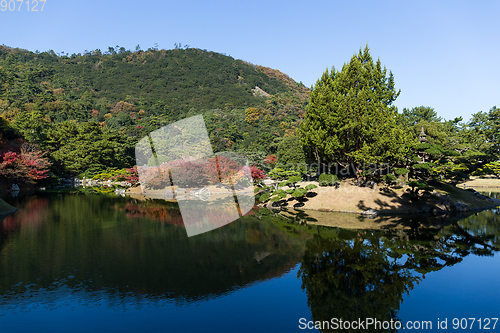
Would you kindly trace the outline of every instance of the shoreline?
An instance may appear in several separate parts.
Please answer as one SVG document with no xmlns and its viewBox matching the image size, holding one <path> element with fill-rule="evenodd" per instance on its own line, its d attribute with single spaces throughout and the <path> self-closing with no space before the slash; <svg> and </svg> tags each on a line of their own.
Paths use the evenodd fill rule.
<svg viewBox="0 0 500 333">
<path fill-rule="evenodd" d="M 427 199 L 417 202 L 411 202 L 401 197 L 406 188 L 388 188 L 375 185 L 373 189 L 349 184 L 349 181 L 343 181 L 338 189 L 331 187 L 318 187 L 312 190 L 305 200 L 292 200 L 288 195 L 285 206 L 272 206 L 271 202 L 256 204 L 255 206 L 273 209 L 292 209 L 308 211 L 326 212 L 352 214 L 370 217 L 381 215 L 386 216 L 402 216 L 414 214 L 447 215 L 470 211 L 478 211 L 500 207 L 500 199 L 477 195 L 470 191 L 445 183 L 435 183 L 434 192 L 440 199 Z M 149 198 L 143 194 L 140 186 L 127 189 L 126 195 L 138 200 L 146 200 Z M 301 182 L 301 188 L 311 183 L 317 185 L 317 182 Z M 167 201 L 176 202 L 173 198 Z"/>
<path fill-rule="evenodd" d="M 0 198 L 0 218 L 2 218 L 12 214 L 18 211 L 18 209 L 5 202 L 4 200 Z"/>
<path fill-rule="evenodd" d="M 300 210 L 337 213 L 354 214 L 365 216 L 376 215 L 393 216 L 413 214 L 428 214 L 437 215 L 452 214 L 460 211 L 443 211 L 433 212 L 432 209 L 422 210 L 409 210 L 405 211 L 401 210 L 395 211 L 386 211 L 384 210 L 376 211 L 376 214 L 363 214 L 366 212 L 354 211 L 338 210 L 323 208 L 316 209 L 314 208 L 305 208 L 303 207 L 293 208 L 285 207 L 288 209 Z M 500 200 L 493 198 L 489 198 L 498 201 L 494 205 L 482 207 L 471 208 L 465 211 L 480 211 L 490 209 L 494 209 L 500 206 Z M 272 207 L 272 209 L 276 209 L 280 207 Z"/>
<path fill-rule="evenodd" d="M 435 198 L 422 198 L 417 201 L 410 201 L 403 197 L 408 187 L 400 188 L 388 188 L 377 183 L 373 188 L 359 187 L 347 181 L 343 181 L 338 189 L 331 187 L 318 187 L 310 191 L 304 199 L 295 200 L 288 196 L 279 205 L 269 202 L 262 206 L 272 209 L 284 208 L 325 212 L 347 213 L 368 216 L 385 215 L 383 216 L 417 214 L 433 214 L 437 215 L 497 208 L 500 204 L 500 199 L 493 198 L 460 188 L 447 183 L 433 182 L 433 194 Z M 301 182 L 301 188 L 317 182 Z"/>
</svg>

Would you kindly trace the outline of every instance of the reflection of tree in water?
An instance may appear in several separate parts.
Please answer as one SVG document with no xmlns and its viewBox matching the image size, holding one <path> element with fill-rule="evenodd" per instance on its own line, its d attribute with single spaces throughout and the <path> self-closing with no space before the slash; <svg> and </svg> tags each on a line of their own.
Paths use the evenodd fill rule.
<svg viewBox="0 0 500 333">
<path fill-rule="evenodd" d="M 313 238 L 307 241 L 305 253 L 298 276 L 302 278 L 302 286 L 308 296 L 308 304 L 311 309 L 313 321 L 329 321 L 333 318 L 351 321 L 368 318 L 375 318 L 380 321 L 398 320 L 397 314 L 405 293 L 409 293 L 427 273 L 439 270 L 446 266 L 451 266 L 459 262 L 470 253 L 480 255 L 490 255 L 499 250 L 499 212 L 494 210 L 479 213 L 440 229 L 422 227 L 389 231 L 357 230 L 348 230 L 318 226 L 310 227 L 310 232 L 315 234 Z M 372 325 L 370 331 L 391 331 L 391 330 L 375 330 Z"/>
<path fill-rule="evenodd" d="M 141 204 L 122 197 L 68 195 L 48 198 L 41 228 L 17 232 L 24 221 L 15 220 L 16 231 L 5 234 L 5 240 L 0 250 L 0 305 L 31 301 L 30 296 L 36 293 L 44 297 L 45 292 L 53 294 L 56 299 L 67 290 L 82 294 L 82 298 L 93 300 L 101 298 L 104 293 L 111 299 L 127 299 L 128 295 L 153 299 L 173 299 L 180 301 L 189 301 L 215 297 L 255 282 L 277 277 L 293 268 L 303 255 L 305 241 L 301 238 L 291 238 L 267 219 L 260 220 L 253 216 L 246 216 L 235 222 L 211 232 L 188 238 L 183 227 L 175 226 L 179 213 L 172 204 L 160 205 L 154 202 Z"/>
<path fill-rule="evenodd" d="M 462 243 L 460 244 L 464 251 L 468 251 L 477 255 L 492 255 L 493 251 L 500 251 L 500 209 L 493 209 L 474 214 L 460 221 L 454 227 L 453 232 L 462 236 Z"/>
<path fill-rule="evenodd" d="M 184 226 L 181 213 L 180 212 L 177 203 L 174 203 L 162 200 L 149 200 L 142 202 L 135 200 L 120 205 L 116 205 L 115 208 L 122 211 L 125 211 L 128 218 L 147 218 L 164 223 L 181 226 Z"/>
<path fill-rule="evenodd" d="M 356 322 L 360 318 L 376 318 L 381 321 L 397 320 L 396 314 L 404 294 L 413 288 L 415 282 L 419 282 L 419 277 L 413 276 L 409 270 L 404 269 L 404 265 L 387 256 L 387 250 L 378 237 L 365 232 L 350 232 L 340 231 L 337 238 L 326 239 L 321 237 L 321 232 L 308 242 L 305 255 L 299 273 L 303 281 L 302 286 L 306 290 L 308 297 L 308 303 L 311 309 L 313 320 L 329 320 L 333 317 Z"/>
<path fill-rule="evenodd" d="M 36 229 L 40 228 L 43 221 L 46 217 L 48 213 L 48 199 L 36 197 L 23 205 L 23 209 L 18 211 L 15 215 L 11 215 L 6 217 L 0 221 L 0 229 L 5 233 L 17 230 L 21 230 L 21 232 L 29 232 Z M 23 222 L 18 223 L 18 220 Z"/>
<path fill-rule="evenodd" d="M 0 217 L 0 249 L 1 249 L 9 234 L 20 233 L 22 234 L 31 233 L 43 227 L 43 223 L 49 213 L 48 200 L 42 197 L 35 197 L 29 201 L 20 205 L 15 204 L 15 207 L 20 207 L 19 211 L 12 215 Z"/>
</svg>

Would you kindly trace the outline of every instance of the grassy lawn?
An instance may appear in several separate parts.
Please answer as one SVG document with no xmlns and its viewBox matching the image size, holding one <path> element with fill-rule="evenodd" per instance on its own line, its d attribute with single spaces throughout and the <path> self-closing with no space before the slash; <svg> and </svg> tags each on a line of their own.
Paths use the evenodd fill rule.
<svg viewBox="0 0 500 333">
<path fill-rule="evenodd" d="M 458 187 L 463 188 L 464 184 L 467 187 L 483 187 L 500 188 L 500 179 L 498 178 L 483 178 L 471 177 L 471 179 L 466 181 L 459 184 Z M 500 189 L 497 190 L 500 191 Z"/>
</svg>

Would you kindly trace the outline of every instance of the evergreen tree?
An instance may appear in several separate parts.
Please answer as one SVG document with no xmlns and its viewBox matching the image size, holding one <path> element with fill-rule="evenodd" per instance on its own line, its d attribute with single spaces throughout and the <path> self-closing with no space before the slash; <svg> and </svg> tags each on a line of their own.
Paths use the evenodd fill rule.
<svg viewBox="0 0 500 333">
<path fill-rule="evenodd" d="M 300 140 L 296 135 L 286 137 L 278 144 L 277 155 L 280 166 L 284 166 L 286 168 L 292 168 L 297 171 L 301 165 L 305 165 L 305 158 L 303 149 Z"/>
<path fill-rule="evenodd" d="M 422 121 L 431 122 L 441 122 L 442 118 L 438 116 L 436 111 L 432 107 L 418 106 L 420 107 L 415 107 L 410 110 L 406 108 L 403 109 L 402 116 L 400 122 L 404 125 L 412 126 L 417 124 Z"/>
<path fill-rule="evenodd" d="M 300 133 L 306 152 L 316 159 L 325 162 L 347 163 L 353 165 L 357 175 L 360 168 L 359 163 L 392 162 L 404 159 L 404 155 L 407 150 L 404 145 L 409 139 L 403 130 L 396 125 L 397 109 L 392 104 L 399 95 L 400 91 L 396 91 L 392 71 L 387 76 L 387 70 L 381 66 L 380 59 L 375 64 L 366 46 L 363 52 L 360 48 L 359 55 L 354 55 L 349 63 L 344 65 L 341 71 L 327 70 L 317 82 L 311 94 L 311 100 L 306 112 L 305 119 L 301 125 Z"/>
<path fill-rule="evenodd" d="M 133 166 L 132 149 L 133 145 L 123 133 L 115 131 L 106 127 L 101 128 L 99 124 L 90 122 L 81 124 L 73 121 L 68 121 L 53 127 L 48 133 L 45 145 L 49 149 L 51 158 L 55 161 L 55 168 L 60 172 L 62 171 L 74 175 L 87 171 L 100 172 L 111 166 L 121 168 Z"/>
<path fill-rule="evenodd" d="M 467 125 L 464 135 L 465 139 L 469 144 L 471 148 L 476 150 L 484 154 L 483 161 L 494 161 L 500 158 L 500 109 L 494 106 L 487 112 L 479 112 L 472 115 L 472 118 Z"/>
</svg>

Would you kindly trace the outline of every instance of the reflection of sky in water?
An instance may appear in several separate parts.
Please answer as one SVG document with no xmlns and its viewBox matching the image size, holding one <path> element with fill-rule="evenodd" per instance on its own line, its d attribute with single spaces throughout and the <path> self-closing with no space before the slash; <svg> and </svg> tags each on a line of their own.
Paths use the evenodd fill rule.
<svg viewBox="0 0 500 333">
<path fill-rule="evenodd" d="M 8 306 L 0 306 L 0 322 L 1 332 L 89 332 L 94 331 L 109 332 L 272 332 L 293 331 L 297 326 L 299 317 L 309 318 L 310 312 L 307 306 L 307 297 L 300 287 L 300 281 L 297 277 L 298 266 L 278 278 L 252 284 L 245 288 L 233 291 L 221 297 L 217 297 L 207 300 L 185 302 L 168 298 L 148 297 L 147 295 L 121 294 L 117 297 L 104 293 L 71 290 L 63 286 L 50 291 L 40 291 L 16 307 Z"/>
<path fill-rule="evenodd" d="M 401 306 L 399 316 L 403 321 L 410 320 L 431 320 L 434 324 L 439 317 L 441 321 L 448 317 L 448 331 L 453 331 L 451 323 L 452 318 L 500 318 L 500 290 L 499 286 L 500 266 L 500 258 L 498 254 L 493 257 L 468 256 L 460 263 L 451 267 L 446 267 L 437 272 L 426 274 L 424 279 L 405 298 Z M 470 332 L 479 332 L 478 327 L 476 323 Z M 495 330 L 500 330 L 500 321 Z"/>
<path fill-rule="evenodd" d="M 0 306 L 0 320 L 1 332 L 88 332 L 93 331 L 114 332 L 299 332 L 298 320 L 304 316 L 308 321 L 311 315 L 307 303 L 307 297 L 301 288 L 301 282 L 297 277 L 298 266 L 278 278 L 252 284 L 242 289 L 232 291 L 223 296 L 200 300 L 185 301 L 127 293 L 112 296 L 103 292 L 92 292 L 59 286 L 49 290 L 34 292 L 17 306 L 7 305 Z M 500 316 L 500 289 L 497 284 L 500 273 L 500 257 L 488 257 L 468 256 L 460 264 L 428 274 L 404 299 L 399 312 L 399 318 L 403 323 L 409 320 L 430 320 L 434 323 L 448 317 L 448 329 L 452 331 L 451 318 L 491 318 Z M 432 331 L 438 331 L 434 325 Z"/>
</svg>

